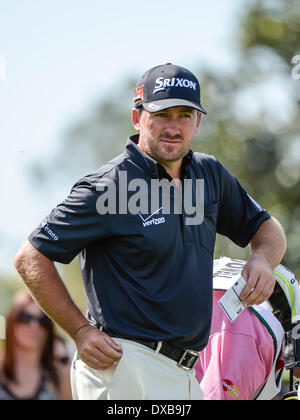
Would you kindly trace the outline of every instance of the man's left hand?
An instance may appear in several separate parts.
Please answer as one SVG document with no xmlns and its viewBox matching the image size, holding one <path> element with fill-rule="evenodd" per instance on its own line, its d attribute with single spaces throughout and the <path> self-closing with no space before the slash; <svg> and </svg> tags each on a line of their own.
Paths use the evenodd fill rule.
<svg viewBox="0 0 300 420">
<path fill-rule="evenodd" d="M 276 281 L 273 273 L 272 268 L 265 258 L 256 256 L 257 257 L 250 257 L 241 273 L 246 282 L 246 285 L 241 294 L 240 298 L 243 304 L 248 306 L 257 305 L 262 303 L 268 299 L 273 293 Z"/>
</svg>

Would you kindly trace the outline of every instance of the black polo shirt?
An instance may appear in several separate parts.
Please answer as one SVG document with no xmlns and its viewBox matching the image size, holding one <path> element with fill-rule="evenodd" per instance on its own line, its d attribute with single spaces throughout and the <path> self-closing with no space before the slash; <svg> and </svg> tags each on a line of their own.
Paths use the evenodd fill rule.
<svg viewBox="0 0 300 420">
<path fill-rule="evenodd" d="M 151 201 L 151 180 L 164 178 L 171 180 L 165 169 L 137 146 L 138 134 L 129 138 L 124 152 L 92 174 L 86 176 L 74 185 L 69 196 L 50 213 L 29 237 L 30 243 L 49 259 L 63 263 L 70 263 L 79 253 L 81 271 L 87 294 L 89 311 L 93 318 L 106 327 L 123 336 L 144 340 L 150 339 L 169 340 L 180 347 L 200 350 L 206 345 L 210 329 L 212 309 L 212 278 L 213 260 L 216 232 L 228 237 L 239 246 L 246 247 L 262 222 L 270 217 L 245 191 L 238 182 L 213 156 L 191 151 L 184 159 L 182 167 L 182 180 L 204 180 L 204 219 L 200 225 L 186 224 L 187 216 L 184 210 L 180 213 L 171 210 L 166 213 L 161 206 L 155 211 L 132 213 L 124 210 L 124 200 L 120 208 L 121 195 L 125 193 L 124 174 L 133 191 L 126 191 L 128 203 L 134 201 L 136 192 L 132 187 L 136 179 L 143 180 L 145 186 L 149 186 L 147 198 Z M 114 184 L 116 199 L 114 206 L 117 211 L 99 215 L 99 200 L 103 199 L 108 188 L 99 189 L 105 184 Z M 174 198 L 174 190 L 170 189 L 171 203 Z"/>
</svg>

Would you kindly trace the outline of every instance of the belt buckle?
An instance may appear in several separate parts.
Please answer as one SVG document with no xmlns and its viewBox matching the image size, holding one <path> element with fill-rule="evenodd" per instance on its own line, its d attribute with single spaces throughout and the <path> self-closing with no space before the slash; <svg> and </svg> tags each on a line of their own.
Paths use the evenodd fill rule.
<svg viewBox="0 0 300 420">
<path fill-rule="evenodd" d="M 199 358 L 200 355 L 197 351 L 186 349 L 181 358 L 177 364 L 178 367 L 182 368 L 187 371 L 192 370 Z M 193 357 L 194 357 L 194 361 L 188 366 L 187 366 L 183 364 L 186 359 L 186 358 L 189 354 L 190 355 Z"/>
</svg>

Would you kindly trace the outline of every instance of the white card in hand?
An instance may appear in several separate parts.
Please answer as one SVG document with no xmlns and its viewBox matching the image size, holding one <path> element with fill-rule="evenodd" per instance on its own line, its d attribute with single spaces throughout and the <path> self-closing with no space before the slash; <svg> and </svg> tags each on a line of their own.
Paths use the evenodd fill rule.
<svg viewBox="0 0 300 420">
<path fill-rule="evenodd" d="M 242 312 L 246 307 L 241 301 L 239 297 L 246 284 L 246 282 L 242 276 L 240 276 L 233 286 L 226 292 L 218 302 L 231 322 L 233 323 L 235 320 Z"/>
</svg>

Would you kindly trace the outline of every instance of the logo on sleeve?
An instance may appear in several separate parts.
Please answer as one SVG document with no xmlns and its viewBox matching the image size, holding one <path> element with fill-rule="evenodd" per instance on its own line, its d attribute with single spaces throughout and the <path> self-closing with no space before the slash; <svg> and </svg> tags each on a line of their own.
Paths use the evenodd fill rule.
<svg viewBox="0 0 300 420">
<path fill-rule="evenodd" d="M 264 210 L 251 196 L 247 193 L 248 198 L 249 198 L 259 211 L 264 211 Z"/>
<path fill-rule="evenodd" d="M 44 231 L 48 234 L 49 237 L 56 241 L 60 238 L 49 228 L 49 225 L 46 219 L 45 219 L 41 222 L 41 226 Z"/>
</svg>

